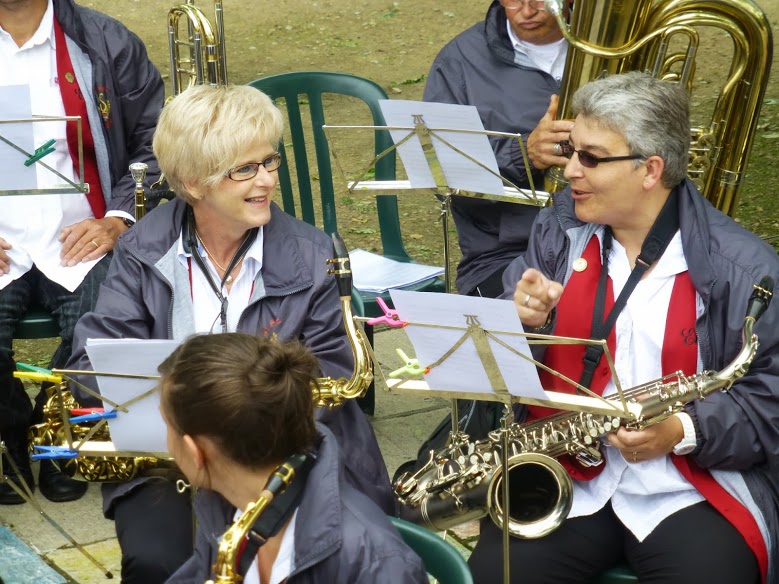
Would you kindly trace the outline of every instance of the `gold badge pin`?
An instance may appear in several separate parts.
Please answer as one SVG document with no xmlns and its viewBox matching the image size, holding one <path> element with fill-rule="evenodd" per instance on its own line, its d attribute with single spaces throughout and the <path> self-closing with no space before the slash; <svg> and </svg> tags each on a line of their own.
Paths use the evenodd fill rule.
<svg viewBox="0 0 779 584">
<path fill-rule="evenodd" d="M 72 83 L 75 81 L 75 78 L 72 72 L 66 72 L 65 77 L 67 81 L 67 82 Z"/>
<path fill-rule="evenodd" d="M 576 259 L 573 263 L 573 270 L 577 272 L 583 272 L 587 267 L 587 260 L 581 257 Z"/>
</svg>

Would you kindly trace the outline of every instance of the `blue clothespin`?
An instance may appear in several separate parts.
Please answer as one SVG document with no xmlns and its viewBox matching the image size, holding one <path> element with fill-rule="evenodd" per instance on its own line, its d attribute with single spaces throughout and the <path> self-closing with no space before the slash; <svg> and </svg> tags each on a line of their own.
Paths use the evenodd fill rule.
<svg viewBox="0 0 779 584">
<path fill-rule="evenodd" d="M 31 460 L 46 460 L 71 459 L 78 457 L 78 452 L 67 447 L 53 446 L 44 446 L 34 445 L 34 448 L 38 453 L 32 455 Z"/>
<path fill-rule="evenodd" d="M 404 374 L 412 376 L 420 376 L 427 372 L 425 368 L 421 367 L 417 359 L 410 359 L 401 348 L 396 348 L 396 352 L 404 362 L 404 366 L 389 373 L 389 378 L 397 378 Z"/>
<path fill-rule="evenodd" d="M 55 151 L 54 145 L 57 141 L 55 139 L 51 139 L 35 150 L 35 153 L 24 162 L 24 165 L 28 167 L 36 162 L 46 155 L 51 153 Z"/>
<path fill-rule="evenodd" d="M 95 412 L 83 415 L 71 417 L 69 421 L 71 424 L 75 424 L 89 422 L 96 422 L 100 420 L 107 419 L 114 419 L 117 417 L 117 413 L 115 410 L 111 410 L 107 412 Z"/>
</svg>

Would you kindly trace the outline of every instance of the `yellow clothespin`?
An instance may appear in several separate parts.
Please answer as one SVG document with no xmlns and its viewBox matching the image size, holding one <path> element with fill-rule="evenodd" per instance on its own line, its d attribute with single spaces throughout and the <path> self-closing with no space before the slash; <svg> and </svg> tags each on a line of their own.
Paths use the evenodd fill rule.
<svg viewBox="0 0 779 584">
<path fill-rule="evenodd" d="M 405 365 L 404 366 L 389 373 L 389 378 L 396 378 L 402 375 L 419 376 L 423 375 L 425 373 L 425 369 L 420 366 L 417 359 L 411 359 L 406 355 L 402 349 L 396 347 L 396 351 L 400 358 L 404 361 Z"/>
</svg>

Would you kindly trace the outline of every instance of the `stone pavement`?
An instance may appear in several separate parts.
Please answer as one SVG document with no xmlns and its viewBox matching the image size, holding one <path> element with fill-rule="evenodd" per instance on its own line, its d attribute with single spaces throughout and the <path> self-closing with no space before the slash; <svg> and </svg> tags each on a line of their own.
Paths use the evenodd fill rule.
<svg viewBox="0 0 779 584">
<path fill-rule="evenodd" d="M 29 504 L 0 507 L 0 536 L 0 577 L 8 584 L 44 583 L 49 584 L 72 582 L 88 584 L 106 582 L 106 576 L 54 528 Z M 377 384 L 377 398 L 375 415 L 372 421 L 390 476 L 403 461 L 415 456 L 419 446 L 448 411 L 449 400 L 431 397 L 389 394 L 383 384 Z M 118 581 L 120 576 L 120 555 L 112 521 L 103 518 L 99 484 L 91 484 L 84 499 L 69 503 L 50 503 L 36 491 L 36 499 L 44 510 L 77 542 L 114 574 L 114 579 Z M 414 354 L 403 330 L 386 330 L 376 333 L 376 356 L 386 373 L 402 365 L 395 351 L 398 346 L 410 355 Z"/>
</svg>

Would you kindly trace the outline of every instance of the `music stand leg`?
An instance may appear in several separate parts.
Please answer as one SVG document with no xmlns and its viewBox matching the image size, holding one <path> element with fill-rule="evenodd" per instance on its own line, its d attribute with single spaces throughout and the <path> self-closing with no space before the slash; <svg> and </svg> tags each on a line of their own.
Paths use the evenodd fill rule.
<svg viewBox="0 0 779 584">
<path fill-rule="evenodd" d="M 504 405 L 504 414 L 501 420 L 501 433 L 502 455 L 501 459 L 503 481 L 502 504 L 503 509 L 502 526 L 503 568 L 503 578 L 504 584 L 510 584 L 510 562 L 509 547 L 510 543 L 509 520 L 509 469 L 508 465 L 509 453 L 509 428 L 513 420 L 513 410 L 510 405 Z"/>
<path fill-rule="evenodd" d="M 21 483 L 21 488 L 8 478 L 4 473 L 0 461 L 0 483 L 8 483 L 11 488 L 37 511 L 39 515 L 43 518 L 91 562 L 102 571 L 107 579 L 113 579 L 113 573 L 108 569 L 93 556 L 62 527 L 49 515 L 45 512 L 35 497 L 30 487 L 27 483 L 20 471 L 16 463 L 8 453 L 4 442 L 0 441 L 0 454 L 6 454 L 6 457 Z"/>
</svg>

